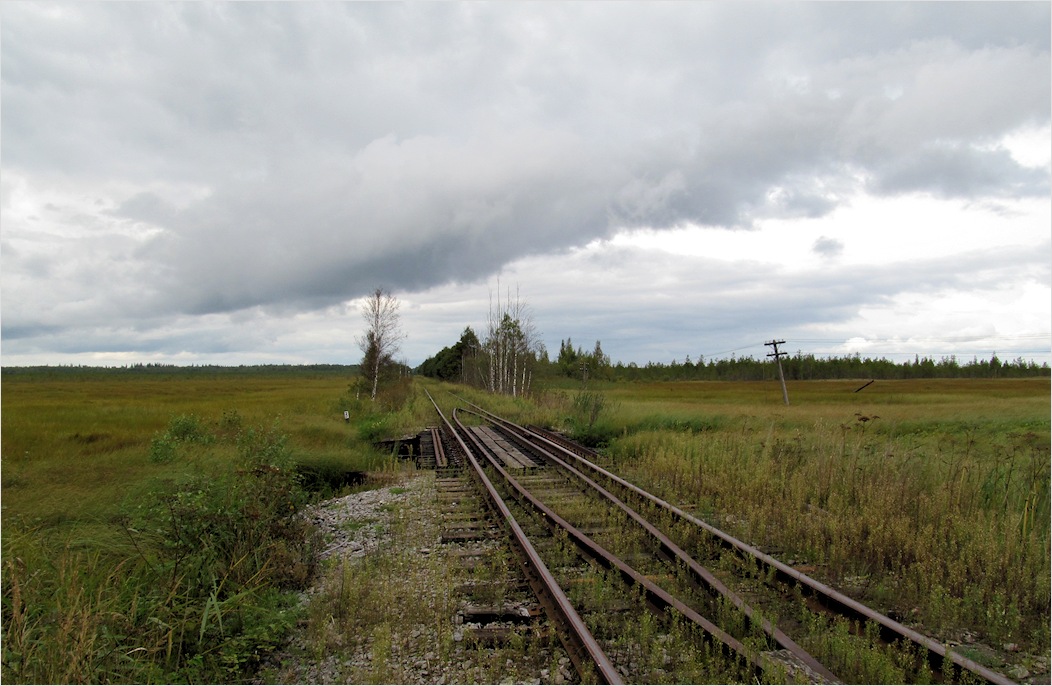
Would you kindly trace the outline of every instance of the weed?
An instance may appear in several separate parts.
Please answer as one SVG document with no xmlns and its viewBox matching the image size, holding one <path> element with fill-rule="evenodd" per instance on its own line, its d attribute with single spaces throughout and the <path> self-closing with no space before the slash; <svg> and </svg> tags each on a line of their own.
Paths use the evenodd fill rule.
<svg viewBox="0 0 1052 686">
<path fill-rule="evenodd" d="M 150 458 L 152 462 L 159 463 L 168 463 L 175 459 L 176 451 L 176 442 L 168 433 L 157 435 L 152 439 L 150 449 Z"/>
<path fill-rule="evenodd" d="M 178 447 L 182 444 L 192 443 L 206 445 L 215 441 L 215 436 L 206 430 L 200 419 L 194 414 L 176 416 L 171 420 L 166 431 L 162 434 L 156 434 L 151 441 L 150 460 L 156 463 L 168 463 L 175 459 Z"/>
<path fill-rule="evenodd" d="M 206 431 L 200 419 L 194 414 L 175 416 L 170 422 L 166 433 L 175 441 L 199 443 L 209 443 L 214 440 L 214 436 Z"/>
<path fill-rule="evenodd" d="M 263 654 L 281 641 L 293 624 L 292 596 L 284 591 L 302 586 L 310 574 L 313 542 L 307 527 L 294 516 L 307 499 L 296 481 L 282 435 L 255 429 L 242 436 L 238 469 L 161 481 L 129 502 L 120 518 L 126 543 L 104 550 L 39 535 L 39 527 L 5 527 L 4 614 L 4 680 L 52 682 L 129 681 L 235 679 L 256 665 Z M 167 436 L 167 444 L 209 443 L 200 421 L 176 417 Z"/>
</svg>

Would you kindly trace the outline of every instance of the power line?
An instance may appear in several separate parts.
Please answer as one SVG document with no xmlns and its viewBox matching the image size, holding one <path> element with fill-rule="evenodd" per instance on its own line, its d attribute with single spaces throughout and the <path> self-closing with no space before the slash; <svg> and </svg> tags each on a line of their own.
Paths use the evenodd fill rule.
<svg viewBox="0 0 1052 686">
<path fill-rule="evenodd" d="M 1052 342 L 1052 333 L 1044 334 L 1022 334 L 984 337 L 980 336 L 964 336 L 915 339 L 872 338 L 858 337 L 860 341 L 850 342 L 856 337 L 830 338 L 790 338 L 779 344 L 788 347 L 796 344 L 813 343 L 838 344 L 857 348 L 860 343 L 867 347 L 874 346 L 896 346 L 907 345 L 914 347 L 920 344 L 932 344 L 973 343 L 968 349 L 943 352 L 930 350 L 901 352 L 870 350 L 870 354 L 893 355 L 952 355 L 983 354 L 990 352 L 996 352 L 996 348 L 1002 347 L 1005 354 L 1038 354 L 1052 352 L 1052 348 L 1018 350 L 1011 347 L 1010 342 L 1045 340 Z M 757 348 L 767 344 L 758 342 L 718 352 L 702 354 L 702 358 L 711 358 L 730 353 Z M 834 351 L 809 351 L 814 355 L 842 355 L 847 353 L 844 349 Z"/>
<path fill-rule="evenodd" d="M 866 351 L 865 356 L 917 356 L 928 357 L 937 355 L 942 356 L 958 356 L 995 354 L 999 352 L 990 348 L 981 350 L 932 351 L 884 351 L 880 350 Z M 1001 351 L 1002 355 L 1050 354 L 1050 349 L 1032 350 L 1020 350 L 1006 349 Z M 853 354 L 842 351 L 810 351 L 806 354 L 817 356 L 841 356 L 847 354 Z M 862 356 L 861 350 L 857 352 Z"/>
<path fill-rule="evenodd" d="M 701 355 L 704 357 L 712 357 L 732 352 L 736 352 L 752 348 L 758 347 L 764 345 L 761 343 L 757 343 L 748 345 L 733 349 L 714 353 L 707 354 Z"/>
<path fill-rule="evenodd" d="M 1052 340 L 1052 332 L 1043 334 L 1023 334 L 990 336 L 972 335 L 966 336 L 932 337 L 923 336 L 906 338 L 873 338 L 861 336 L 834 338 L 791 338 L 787 340 L 792 343 L 846 343 L 856 337 L 870 344 L 901 344 L 920 340 L 925 342 L 946 343 L 1027 340 Z"/>
</svg>

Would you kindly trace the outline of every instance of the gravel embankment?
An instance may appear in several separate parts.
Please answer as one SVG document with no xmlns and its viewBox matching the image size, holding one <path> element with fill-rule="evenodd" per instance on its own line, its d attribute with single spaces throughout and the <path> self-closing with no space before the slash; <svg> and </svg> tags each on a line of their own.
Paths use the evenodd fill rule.
<svg viewBox="0 0 1052 686">
<path fill-rule="evenodd" d="M 568 683 L 574 676 L 562 648 L 521 629 L 525 637 L 504 645 L 479 646 L 464 637 L 468 633 L 459 614 L 468 605 L 487 604 L 464 588 L 499 588 L 497 602 L 506 607 L 530 603 L 522 591 L 501 589 L 501 572 L 509 567 L 503 543 L 493 541 L 461 545 L 441 543 L 442 514 L 433 474 L 424 472 L 391 485 L 327 501 L 310 508 L 307 514 L 322 534 L 321 574 L 303 596 L 307 616 L 288 645 L 260 671 L 255 683 L 331 684 L 340 683 L 466 684 L 471 683 Z M 465 564 L 467 548 L 487 551 L 473 565 Z M 340 598 L 355 609 L 341 617 L 338 607 Z M 378 612 L 366 607 L 377 598 L 382 605 Z"/>
</svg>

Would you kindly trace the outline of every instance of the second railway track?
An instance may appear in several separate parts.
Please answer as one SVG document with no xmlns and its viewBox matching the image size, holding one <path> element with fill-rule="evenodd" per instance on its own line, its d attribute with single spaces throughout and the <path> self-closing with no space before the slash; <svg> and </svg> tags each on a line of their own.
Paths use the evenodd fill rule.
<svg viewBox="0 0 1052 686">
<path fill-rule="evenodd" d="M 568 652 L 582 682 L 696 683 L 700 682 L 851 683 L 858 680 L 849 663 L 836 659 L 827 636 L 845 634 L 857 659 L 887 661 L 906 682 L 1011 683 L 1006 677 L 949 651 L 941 645 L 832 590 L 597 466 L 586 451 L 536 427 L 521 427 L 466 402 L 447 418 L 434 402 L 441 422 L 432 433 L 436 464 L 461 465 L 474 478 L 494 518 L 511 538 L 524 574 Z"/>
</svg>

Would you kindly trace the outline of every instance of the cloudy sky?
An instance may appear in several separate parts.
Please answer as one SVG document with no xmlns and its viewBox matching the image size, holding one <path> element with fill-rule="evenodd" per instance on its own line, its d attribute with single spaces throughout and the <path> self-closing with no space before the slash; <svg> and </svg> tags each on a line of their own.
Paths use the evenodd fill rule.
<svg viewBox="0 0 1052 686">
<path fill-rule="evenodd" d="M 639 363 L 767 353 L 763 341 L 784 338 L 790 353 L 1020 357 L 1048 361 L 1052 324 L 1050 3 L 619 2 L 615 3 L 94 3 L 0 2 L 0 307 L 3 364 L 258 363 L 356 363 L 360 297 L 382 285 L 402 301 L 403 358 L 413 366 L 457 339 L 467 324 L 481 330 L 493 295 L 518 289 L 549 352 L 565 337 L 589 350 L 597 339 L 614 360 Z"/>
</svg>

